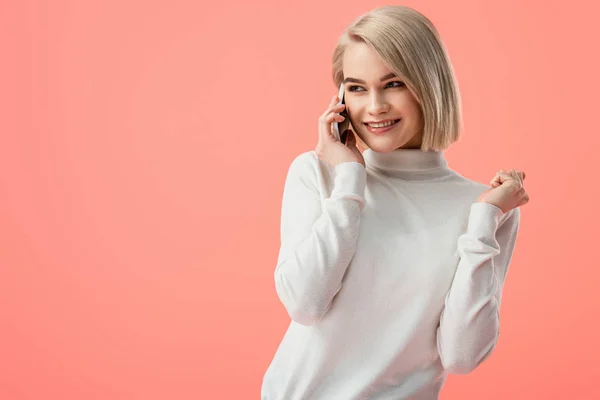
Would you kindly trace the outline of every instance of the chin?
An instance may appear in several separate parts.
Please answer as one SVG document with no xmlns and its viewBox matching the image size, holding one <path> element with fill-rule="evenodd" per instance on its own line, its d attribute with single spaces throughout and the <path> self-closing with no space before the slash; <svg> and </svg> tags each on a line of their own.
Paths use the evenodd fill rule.
<svg viewBox="0 0 600 400">
<path fill-rule="evenodd" d="M 363 140 L 367 145 L 371 149 L 376 152 L 383 153 L 391 152 L 396 150 L 403 146 L 405 146 L 409 141 L 388 140 L 391 138 L 381 137 L 375 137 L 368 141 Z"/>
</svg>

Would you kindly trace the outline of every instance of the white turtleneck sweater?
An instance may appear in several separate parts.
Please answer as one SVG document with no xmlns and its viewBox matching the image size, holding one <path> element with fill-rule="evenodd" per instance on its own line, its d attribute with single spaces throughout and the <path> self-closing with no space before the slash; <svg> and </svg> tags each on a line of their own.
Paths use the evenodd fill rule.
<svg viewBox="0 0 600 400">
<path fill-rule="evenodd" d="M 274 275 L 276 291 L 292 321 L 262 381 L 261 400 L 365 400 L 436 399 L 448 373 L 464 374 L 471 371 L 490 355 L 497 343 L 499 331 L 499 310 L 504 282 L 515 244 L 520 218 L 519 208 L 504 214 L 498 207 L 475 201 L 489 186 L 469 180 L 450 169 L 443 153 L 403 149 L 381 154 L 369 149 L 364 152 L 366 167 L 356 162 L 344 162 L 333 168 L 317 157 L 314 151 L 302 153 L 291 163 L 284 188 L 281 219 L 281 246 Z"/>
</svg>

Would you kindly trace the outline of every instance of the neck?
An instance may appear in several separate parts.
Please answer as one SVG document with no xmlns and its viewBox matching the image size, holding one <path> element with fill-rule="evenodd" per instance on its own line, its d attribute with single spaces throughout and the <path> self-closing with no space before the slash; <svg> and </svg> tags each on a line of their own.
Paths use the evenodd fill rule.
<svg viewBox="0 0 600 400">
<path fill-rule="evenodd" d="M 411 176 L 419 175 L 423 178 L 428 177 L 436 177 L 447 174 L 450 170 L 443 151 L 424 151 L 420 149 L 406 148 L 400 148 L 389 152 L 377 152 L 371 149 L 366 149 L 363 154 L 366 164 L 371 168 L 382 172 L 389 175 L 394 175 L 401 174 Z"/>
</svg>

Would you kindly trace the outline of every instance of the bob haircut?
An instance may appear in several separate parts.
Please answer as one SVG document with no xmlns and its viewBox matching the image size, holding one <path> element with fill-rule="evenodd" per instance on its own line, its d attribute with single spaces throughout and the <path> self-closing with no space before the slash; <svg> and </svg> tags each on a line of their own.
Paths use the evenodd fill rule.
<svg viewBox="0 0 600 400">
<path fill-rule="evenodd" d="M 438 32 L 430 20 L 416 10 L 403 6 L 382 6 L 360 16 L 344 30 L 338 41 L 332 56 L 332 73 L 334 82 L 337 88 L 343 80 L 343 58 L 345 50 L 352 41 L 362 41 L 371 47 L 381 58 L 388 68 L 404 79 L 405 83 L 420 105 L 424 117 L 422 151 L 442 151 L 458 140 L 462 126 L 462 115 L 460 94 L 452 66 L 447 52 Z M 364 142 L 358 138 L 364 148 L 368 148 Z"/>
</svg>

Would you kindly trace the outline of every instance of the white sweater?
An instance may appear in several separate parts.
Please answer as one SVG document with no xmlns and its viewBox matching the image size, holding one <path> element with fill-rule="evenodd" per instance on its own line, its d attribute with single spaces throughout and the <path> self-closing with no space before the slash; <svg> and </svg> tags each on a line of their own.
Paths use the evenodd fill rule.
<svg viewBox="0 0 600 400">
<path fill-rule="evenodd" d="M 301 154 L 291 163 L 284 188 L 281 219 L 281 247 L 274 275 L 277 293 L 292 321 L 263 379 L 261 400 L 362 400 L 437 399 L 448 372 L 462 374 L 470 372 L 489 356 L 496 345 L 499 333 L 499 310 L 503 285 L 513 252 L 520 219 L 519 208 L 504 214 L 497 206 L 476 202 L 477 196 L 490 187 L 470 180 L 450 169 L 443 153 L 403 149 L 387 153 L 378 153 L 369 149 L 363 153 L 367 168 L 356 162 L 344 162 L 332 168 L 311 151 Z"/>
</svg>

